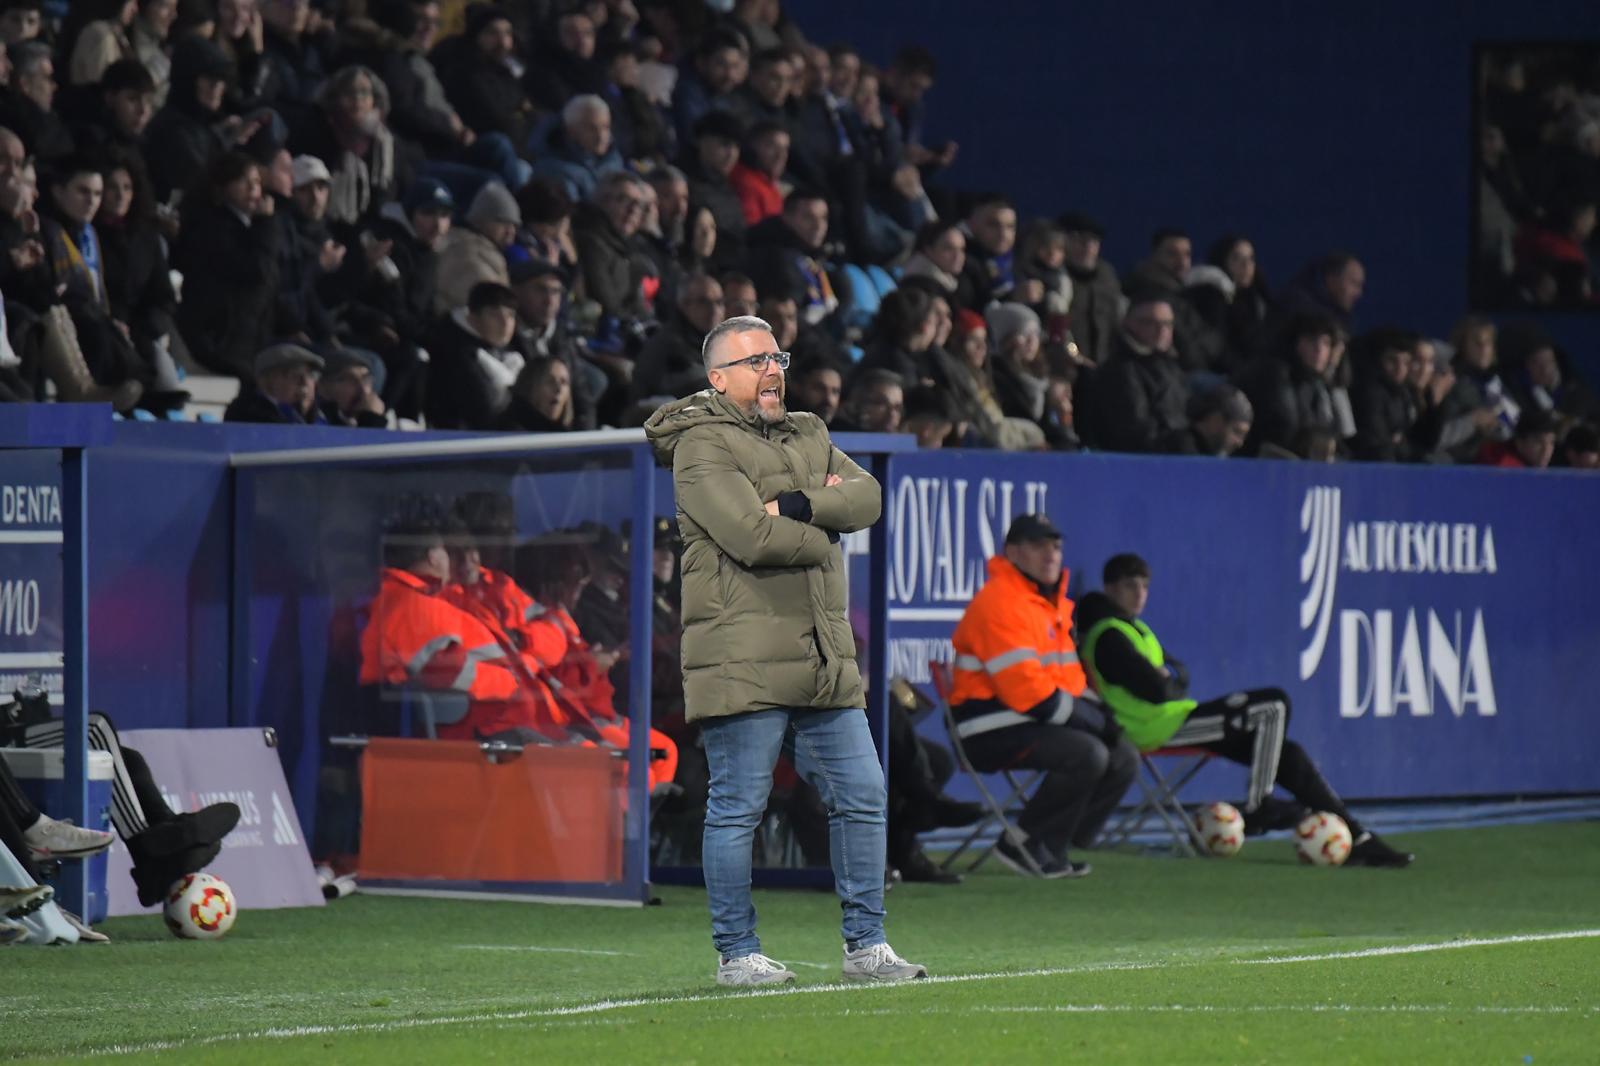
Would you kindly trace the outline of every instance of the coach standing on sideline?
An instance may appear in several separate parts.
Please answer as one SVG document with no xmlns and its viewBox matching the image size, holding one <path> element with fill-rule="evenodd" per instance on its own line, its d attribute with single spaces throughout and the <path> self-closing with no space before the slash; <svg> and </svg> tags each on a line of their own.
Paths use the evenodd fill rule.
<svg viewBox="0 0 1600 1066">
<path fill-rule="evenodd" d="M 925 968 L 902 960 L 885 941 L 883 896 L 886 841 L 886 786 L 863 710 L 864 694 L 846 614 L 846 588 L 838 535 L 871 526 L 881 514 L 881 491 L 877 482 L 831 444 L 825 425 L 814 415 L 788 412 L 784 405 L 788 353 L 780 352 L 767 322 L 743 315 L 722 322 L 707 334 L 701 351 L 711 388 L 661 407 L 644 427 L 661 460 L 673 468 L 682 541 L 683 667 L 687 720 L 699 722 L 711 776 L 702 855 L 721 985 L 756 985 L 794 981 L 794 973 L 761 953 L 751 892 L 752 845 L 771 790 L 773 768 L 788 738 L 799 773 L 818 790 L 829 812 L 832 866 L 843 911 L 844 978 L 888 982 L 927 977 Z"/>
</svg>

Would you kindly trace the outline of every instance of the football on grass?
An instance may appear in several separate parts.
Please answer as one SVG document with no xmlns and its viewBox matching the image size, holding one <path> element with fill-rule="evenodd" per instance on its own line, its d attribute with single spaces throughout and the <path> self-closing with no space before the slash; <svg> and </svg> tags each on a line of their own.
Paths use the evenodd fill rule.
<svg viewBox="0 0 1600 1066">
<path fill-rule="evenodd" d="M 207 873 L 192 873 L 174 883 L 169 890 L 164 909 L 165 924 L 174 935 L 182 939 L 213 940 L 223 937 L 233 925 L 237 914 L 237 906 L 231 888 L 221 879 Z"/>
<path fill-rule="evenodd" d="M 1229 857 L 1237 854 L 1243 846 L 1245 836 L 1243 819 L 1236 807 L 1226 802 L 1216 802 L 1200 810 L 1197 815 L 1196 822 L 1204 848 L 1209 854 L 1219 857 Z"/>
<path fill-rule="evenodd" d="M 1344 863 L 1350 852 L 1353 843 L 1351 833 L 1345 821 L 1337 815 L 1329 812 L 1315 812 L 1302 819 L 1295 829 L 1295 845 L 1300 861 L 1307 864 L 1322 866 L 1338 866 Z"/>
</svg>

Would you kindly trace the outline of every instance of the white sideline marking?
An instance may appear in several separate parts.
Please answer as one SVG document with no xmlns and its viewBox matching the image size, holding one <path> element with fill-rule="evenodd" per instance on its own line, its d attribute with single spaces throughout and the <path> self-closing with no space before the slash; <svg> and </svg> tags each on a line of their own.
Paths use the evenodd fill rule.
<svg viewBox="0 0 1600 1066">
<path fill-rule="evenodd" d="M 1389 1013 L 1440 1014 L 1463 1013 L 1502 1015 L 1535 1014 L 1600 1014 L 1600 1006 L 1579 1007 L 1565 1006 L 1509 1006 L 1473 1005 L 1456 1007 L 1445 1005 L 1359 1005 L 1355 1004 L 1253 1005 L 1229 1006 L 1207 1005 L 1061 1004 L 1045 1006 L 977 1006 L 957 1009 L 955 1013 L 1056 1013 L 1079 1014 L 1106 1013 L 1303 1013 Z"/>
<path fill-rule="evenodd" d="M 510 951 L 572 954 L 619 957 L 638 957 L 633 953 L 596 949 L 586 949 L 524 945 L 457 945 L 458 949 L 467 950 L 496 951 Z"/>
<path fill-rule="evenodd" d="M 1600 929 L 1587 929 L 1541 934 L 1525 934 L 1488 938 L 1466 938 L 1458 940 L 1408 945 L 1397 945 L 1342 952 L 1243 959 L 1234 960 L 1237 964 L 1260 965 L 1391 956 L 1467 948 L 1600 937 Z"/>
<path fill-rule="evenodd" d="M 274 1040 L 313 1036 L 383 1033 L 446 1026 L 568 1018 L 643 1007 L 658 1007 L 788 996 L 865 993 L 880 989 L 1167 968 L 1225 961 L 1212 955 L 1204 958 L 1172 958 L 1143 962 L 1111 962 L 1015 971 L 937 976 L 903 985 L 835 984 L 603 1000 L 558 1007 L 341 1024 L 280 1027 L 177 1040 L 162 1040 L 106 1046 L 85 1051 L 90 1056 L 121 1055 L 199 1047 L 252 1040 Z M 1236 963 L 1265 964 L 1383 956 L 1483 946 L 1600 937 L 1600 928 L 1539 934 L 1529 934 L 1366 949 L 1360 951 L 1231 960 Z M 1168 1007 L 1126 1007 L 1131 1011 L 1197 1009 Z M 1492 1008 L 1444 1008 L 1490 1013 Z M 1094 1013 L 1101 1005 L 1086 1005 L 1081 1012 Z"/>
</svg>

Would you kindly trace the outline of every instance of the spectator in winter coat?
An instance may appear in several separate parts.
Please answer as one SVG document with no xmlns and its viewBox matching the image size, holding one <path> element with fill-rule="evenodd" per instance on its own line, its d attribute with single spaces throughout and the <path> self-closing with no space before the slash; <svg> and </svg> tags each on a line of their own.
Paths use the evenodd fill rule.
<svg viewBox="0 0 1600 1066">
<path fill-rule="evenodd" d="M 1258 348 L 1257 334 L 1267 319 L 1271 302 L 1263 276 L 1258 267 L 1252 242 L 1242 236 L 1226 236 L 1213 243 L 1203 265 L 1218 269 L 1221 281 L 1208 285 L 1198 265 L 1186 279 L 1185 294 L 1208 324 L 1224 338 L 1226 366 L 1233 370 L 1243 365 Z"/>
<path fill-rule="evenodd" d="M 1175 324 L 1173 346 L 1186 373 L 1204 372 L 1226 373 L 1223 336 L 1206 322 L 1194 304 L 1184 293 L 1186 279 L 1192 266 L 1192 243 L 1187 234 L 1175 229 L 1163 229 L 1152 235 L 1150 256 L 1132 270 L 1124 282 L 1124 290 L 1132 297 L 1147 290 L 1166 294 L 1173 312 Z"/>
<path fill-rule="evenodd" d="M 335 320 L 323 295 L 324 279 L 340 271 L 349 249 L 332 237 L 327 224 L 331 182 L 327 167 L 319 158 L 303 155 L 292 160 L 289 199 L 279 201 L 273 212 L 278 228 L 278 294 L 272 332 L 277 336 L 298 338 L 303 343 L 323 345 L 334 339 Z M 266 194 L 279 191 L 271 188 L 273 177 L 269 169 Z"/>
<path fill-rule="evenodd" d="M 716 222 L 709 209 L 700 204 L 691 205 L 688 181 L 683 172 L 672 165 L 657 167 L 648 178 L 658 200 L 655 232 L 643 233 L 645 253 L 651 258 L 662 281 L 656 304 L 676 302 L 678 291 L 687 275 L 707 270 L 717 243 Z"/>
<path fill-rule="evenodd" d="M 1470 315 L 1457 324 L 1451 335 L 1451 344 L 1455 352 L 1453 386 L 1440 405 L 1441 435 L 1439 446 L 1456 462 L 1474 462 L 1487 443 L 1502 442 L 1509 438 L 1520 412 L 1520 407 L 1500 372 L 1498 361 L 1497 328 L 1491 320 Z"/>
<path fill-rule="evenodd" d="M 1081 213 L 1066 213 L 1057 220 L 1066 237 L 1066 257 L 1064 266 L 1073 282 L 1073 297 L 1069 312 L 1071 334 L 1081 356 L 1093 365 L 1103 365 L 1110 357 L 1119 332 L 1124 300 L 1119 279 L 1114 268 L 1099 256 L 1105 231 L 1098 222 Z"/>
<path fill-rule="evenodd" d="M 1345 252 L 1331 252 L 1305 267 L 1284 289 L 1257 335 L 1260 352 L 1282 351 L 1285 345 L 1294 343 L 1288 335 L 1298 314 L 1313 313 L 1328 317 L 1348 335 L 1350 331 L 1354 310 L 1364 291 L 1366 276 L 1364 266 L 1355 256 Z"/>
<path fill-rule="evenodd" d="M 905 411 L 905 386 L 901 378 L 889 370 L 869 370 L 853 378 L 842 410 L 830 425 L 830 432 L 861 432 L 892 433 L 900 431 Z"/>
<path fill-rule="evenodd" d="M 1236 453 L 1248 437 L 1253 419 L 1253 411 L 1246 395 L 1233 385 L 1221 384 L 1193 397 L 1188 410 L 1189 427 L 1181 437 L 1175 450 L 1181 453 L 1226 458 Z"/>
<path fill-rule="evenodd" d="M 1017 232 L 1017 212 L 1004 198 L 990 198 L 976 205 L 969 215 L 966 224 L 967 247 L 964 267 L 956 300 L 958 305 L 983 312 L 991 302 L 1008 300 L 1015 285 L 1014 263 Z"/>
<path fill-rule="evenodd" d="M 429 425 L 440 428 L 487 430 L 495 428 L 512 401 L 512 390 L 528 360 L 512 346 L 516 331 L 516 297 L 508 287 L 494 282 L 481 282 L 471 289 L 467 302 L 438 323 L 426 344 L 431 357 L 426 401 Z"/>
<path fill-rule="evenodd" d="M 607 375 L 586 358 L 582 345 L 568 330 L 562 315 L 566 291 L 565 274 L 561 269 L 545 261 L 536 259 L 518 263 L 511 271 L 512 290 L 516 294 L 518 319 L 517 344 L 531 365 L 541 358 L 557 359 L 566 367 L 571 395 L 572 421 L 570 428 L 584 430 L 596 428 L 596 407 L 608 387 Z"/>
<path fill-rule="evenodd" d="M 599 94 L 604 91 L 606 79 L 597 58 L 597 29 L 591 15 L 580 6 L 560 12 L 554 20 L 553 31 L 533 53 L 523 84 L 533 104 L 545 113 L 559 113 L 568 102 L 582 95 Z"/>
<path fill-rule="evenodd" d="M 1297 446 L 1305 433 L 1334 431 L 1335 413 L 1332 393 L 1327 380 L 1339 327 L 1330 316 L 1305 312 L 1295 317 L 1285 332 L 1288 339 L 1286 348 L 1258 358 L 1243 374 L 1240 383 L 1251 402 L 1256 417 L 1244 453 L 1254 456 L 1267 446 L 1292 453 L 1303 454 Z"/>
<path fill-rule="evenodd" d="M 763 222 L 750 232 L 749 271 L 759 292 L 768 297 L 782 294 L 794 297 L 804 323 L 815 326 L 829 318 L 842 305 L 828 272 L 824 249 L 829 230 L 829 209 L 827 201 L 816 193 L 798 190 L 789 194 L 782 215 Z"/>
<path fill-rule="evenodd" d="M 317 387 L 325 363 L 322 358 L 304 347 L 293 344 L 277 344 L 264 349 L 253 358 L 253 379 L 228 407 L 223 421 L 231 422 L 324 425 L 328 421 L 318 404 Z"/>
<path fill-rule="evenodd" d="M 134 58 L 148 71 L 155 85 L 154 106 L 158 109 L 165 104 L 170 84 L 171 58 L 167 45 L 169 36 L 178 8 L 177 0 L 140 0 L 139 12 L 128 32 Z"/>
<path fill-rule="evenodd" d="M 59 42 L 70 48 L 67 84 L 74 86 L 91 86 L 97 84 L 108 67 L 119 60 L 133 58 L 133 48 L 127 33 L 138 11 L 137 0 L 79 0 L 70 10 L 69 21 L 81 19 L 75 40 Z"/>
<path fill-rule="evenodd" d="M 967 238 L 960 224 L 952 221 L 938 220 L 927 224 L 917 231 L 912 254 L 903 267 L 903 277 L 926 277 L 932 279 L 949 299 L 955 300 L 964 270 L 966 259 Z"/>
<path fill-rule="evenodd" d="M 864 340 L 865 352 L 858 366 L 857 374 L 875 370 L 884 370 L 894 373 L 910 387 L 936 384 L 944 379 L 935 345 L 939 324 L 935 314 L 934 299 L 924 291 L 910 287 L 900 287 L 885 296 L 868 335 Z"/>
<path fill-rule="evenodd" d="M 154 193 L 159 202 L 171 202 L 173 191 L 187 191 L 198 175 L 204 174 L 212 161 L 253 133 L 251 126 L 231 122 L 224 109 L 227 90 L 235 75 L 233 66 L 216 43 L 197 37 L 184 40 L 173 52 L 170 90 L 166 103 L 150 123 L 146 135 L 146 152 Z"/>
<path fill-rule="evenodd" d="M 557 359 L 546 357 L 536 357 L 528 362 L 513 388 L 511 402 L 498 420 L 497 429 L 530 432 L 567 432 L 576 428 L 572 399 L 571 374 L 566 364 Z"/>
<path fill-rule="evenodd" d="M 1414 337 L 1400 331 L 1384 330 L 1363 338 L 1362 353 L 1356 367 L 1356 385 L 1352 399 L 1357 432 L 1352 443 L 1353 456 L 1359 460 L 1385 462 L 1409 462 L 1418 458 L 1413 441 L 1413 431 L 1419 414 L 1409 386 Z"/>
<path fill-rule="evenodd" d="M 679 290 L 675 312 L 645 344 L 635 362 L 632 384 L 634 401 L 665 396 L 676 398 L 687 396 L 703 387 L 705 379 L 702 345 L 707 332 L 726 317 L 722 288 L 715 278 L 700 273 L 687 279 Z"/>
<path fill-rule="evenodd" d="M 100 239 L 107 309 L 114 320 L 126 324 L 129 336 L 142 362 L 153 369 L 152 390 L 175 392 L 179 388 L 172 350 L 176 332 L 174 318 L 177 307 L 165 245 L 155 222 L 154 203 L 139 158 L 118 156 L 102 168 L 105 192 L 95 226 Z M 145 404 L 149 407 L 154 394 L 148 389 Z"/>
<path fill-rule="evenodd" d="M 186 215 L 172 261 L 184 277 L 183 298 L 178 309 L 178 326 L 196 362 L 217 372 L 253 379 L 255 355 L 266 345 L 277 286 L 277 231 L 272 222 L 274 201 L 263 194 L 260 169 L 252 159 L 237 152 L 221 155 L 208 170 L 207 192 Z"/>
<path fill-rule="evenodd" d="M 580 205 L 572 227 L 586 296 L 600 305 L 603 314 L 623 322 L 642 321 L 650 315 L 643 291 L 645 272 L 641 255 L 636 257 L 632 242 L 645 220 L 651 189 L 642 179 L 628 171 L 615 171 L 605 176 L 597 188 L 594 201 Z"/>
<path fill-rule="evenodd" d="M 1133 298 L 1124 322 L 1122 334 L 1110 360 L 1094 376 L 1095 417 L 1093 443 L 1106 450 L 1148 453 L 1169 453 L 1183 450 L 1188 421 L 1189 389 L 1174 346 L 1175 314 L 1171 297 L 1153 290 Z"/>
<path fill-rule="evenodd" d="M 933 87 L 937 74 L 937 66 L 933 56 L 924 48 L 909 45 L 898 52 L 882 79 L 882 93 L 885 109 L 895 115 L 904 132 L 907 162 L 921 169 L 932 171 L 950 166 L 954 162 L 959 146 L 953 140 L 934 145 L 925 144 L 924 115 L 924 96 Z"/>
<path fill-rule="evenodd" d="M 1513 392 L 1523 410 L 1537 408 L 1553 415 L 1562 434 L 1574 423 L 1594 420 L 1600 413 L 1593 392 L 1567 367 L 1561 353 L 1543 337 L 1528 340 L 1533 346 L 1514 359 L 1514 368 L 1510 374 L 1510 384 Z"/>
<path fill-rule="evenodd" d="M 401 201 L 384 205 L 378 220 L 361 236 L 363 254 L 346 263 L 350 298 L 343 314 L 355 342 L 379 354 L 385 367 L 377 386 L 381 398 L 402 418 L 414 420 L 421 414 L 426 368 L 417 349 L 432 320 L 438 273 L 438 251 L 450 233 L 455 202 L 447 185 L 428 177 L 415 180 Z"/>
<path fill-rule="evenodd" d="M 332 34 L 325 29 L 313 30 L 311 26 L 311 6 L 308 0 L 263 0 L 260 11 L 264 29 L 262 61 L 266 69 L 267 101 L 277 108 L 290 109 L 313 105 L 332 69 L 331 56 L 335 42 Z"/>
<path fill-rule="evenodd" d="M 713 112 L 731 113 L 734 109 L 733 94 L 745 81 L 749 72 L 749 51 L 747 43 L 737 33 L 724 29 L 713 29 L 702 36 L 695 48 L 690 66 L 681 72 L 673 96 L 673 118 L 679 145 L 692 145 L 698 137 L 701 120 Z M 732 142 L 736 149 L 740 139 L 736 134 Z"/>
<path fill-rule="evenodd" d="M 1046 332 L 1054 336 L 1063 335 L 1073 299 L 1073 282 L 1066 269 L 1067 242 L 1065 233 L 1053 223 L 1041 220 L 1030 224 L 1024 232 L 1019 243 L 1016 273 L 1020 285 L 1035 283 L 1025 295 L 1024 301 L 1038 313 L 1046 325 Z"/>
<path fill-rule="evenodd" d="M 1561 443 L 1559 457 L 1552 465 L 1568 469 L 1595 470 L 1600 469 L 1600 430 L 1589 424 L 1576 424 L 1567 432 Z"/>
<path fill-rule="evenodd" d="M 561 109 L 559 121 L 550 121 L 542 133 L 535 134 L 537 160 L 532 171 L 533 178 L 559 183 L 568 197 L 575 202 L 592 199 L 599 183 L 606 173 L 622 169 L 625 164 L 612 141 L 612 113 L 605 100 L 593 94 L 574 97 Z"/>
<path fill-rule="evenodd" d="M 613 139 L 622 158 L 636 165 L 664 160 L 673 147 L 671 130 L 663 111 L 642 88 L 641 64 L 652 60 L 648 42 L 609 43 L 600 53 L 599 60 L 605 75 L 605 84 L 601 93 L 612 108 Z"/>
<path fill-rule="evenodd" d="M 784 198 L 780 183 L 788 164 L 791 136 L 784 126 L 776 122 L 764 121 L 752 127 L 747 137 L 741 163 L 736 164 L 729 176 L 730 184 L 739 197 L 746 225 L 753 227 L 782 213 Z"/>
<path fill-rule="evenodd" d="M 430 56 L 450 102 L 464 123 L 480 136 L 490 133 L 505 135 L 516 146 L 526 145 L 535 111 L 513 67 L 515 60 L 515 41 L 512 23 L 506 10 L 492 4 L 476 4 L 468 7 L 464 33 L 441 42 Z"/>
<path fill-rule="evenodd" d="M 491 182 L 480 190 L 468 210 L 464 225 L 452 230 L 439 252 L 438 280 L 435 291 L 434 308 L 436 314 L 448 313 L 466 304 L 468 295 L 475 286 L 489 281 L 505 287 L 509 281 L 505 251 L 514 241 L 522 218 L 517 201 L 499 182 Z"/>
<path fill-rule="evenodd" d="M 843 390 L 843 378 L 838 367 L 825 362 L 813 362 L 805 364 L 793 364 L 789 376 L 790 384 L 787 397 L 790 410 L 813 413 L 832 429 L 840 409 Z"/>
<path fill-rule="evenodd" d="M 569 279 L 578 275 L 577 250 L 572 238 L 573 202 L 559 186 L 545 181 L 531 181 L 516 193 L 523 222 L 522 228 L 518 231 L 512 258 L 540 260 L 557 265 Z"/>
<path fill-rule="evenodd" d="M 137 60 L 122 60 L 108 67 L 97 88 L 95 106 L 91 119 L 74 126 L 73 135 L 81 150 L 90 154 L 119 153 L 142 171 L 146 169 L 142 156 L 144 134 L 154 114 L 155 85 L 148 72 Z"/>
<path fill-rule="evenodd" d="M 1037 423 L 1045 414 L 1049 380 L 1048 366 L 1042 352 L 1042 329 L 1037 315 L 1028 307 L 1015 303 L 1001 303 L 990 307 L 985 318 L 994 353 L 990 363 L 996 396 L 1006 417 Z"/>
<path fill-rule="evenodd" d="M 695 123 L 691 139 L 684 143 L 692 145 L 692 157 L 685 162 L 684 169 L 689 181 L 690 203 L 708 208 L 715 219 L 718 238 L 713 264 L 720 270 L 742 265 L 745 250 L 747 229 L 742 203 L 730 180 L 730 175 L 738 160 L 743 131 L 737 119 L 722 111 L 711 111 Z"/>
<path fill-rule="evenodd" d="M 290 145 L 293 152 L 317 157 L 329 167 L 331 186 L 327 218 L 335 231 L 347 230 L 375 218 L 384 202 L 396 198 L 409 182 L 411 168 L 403 145 L 386 126 L 384 119 L 390 106 L 386 87 L 369 68 L 346 66 L 325 82 L 317 96 L 317 106 L 291 128 Z"/>
<path fill-rule="evenodd" d="M 53 108 L 56 92 L 55 69 L 50 47 L 38 41 L 10 45 L 11 75 L 9 85 L 0 88 L 0 126 L 12 130 L 23 142 L 30 154 L 43 162 L 63 158 L 73 153 L 75 146 L 67 126 Z"/>
<path fill-rule="evenodd" d="M 319 408 L 329 424 L 351 428 L 383 429 L 388 427 L 385 405 L 381 397 L 386 384 L 386 367 L 376 353 L 357 348 L 341 348 L 332 353 L 326 361 L 323 374 L 317 385 Z"/>
</svg>

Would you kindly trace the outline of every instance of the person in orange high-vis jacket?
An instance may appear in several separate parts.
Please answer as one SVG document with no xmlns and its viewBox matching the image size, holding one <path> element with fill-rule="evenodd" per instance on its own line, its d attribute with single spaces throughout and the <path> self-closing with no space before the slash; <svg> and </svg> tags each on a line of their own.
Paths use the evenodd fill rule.
<svg viewBox="0 0 1600 1066">
<path fill-rule="evenodd" d="M 493 535 L 471 520 L 474 516 L 470 507 L 465 509 L 469 530 L 460 537 L 451 554 L 453 582 L 445 589 L 444 597 L 489 625 L 508 634 L 526 668 L 551 690 L 554 715 L 566 726 L 575 727 L 580 722 L 610 745 L 626 751 L 629 740 L 629 723 L 612 708 L 612 687 L 565 607 L 540 603 L 519 586 L 509 574 L 483 565 L 478 539 Z M 678 766 L 677 745 L 664 734 L 650 730 L 650 747 L 661 755 L 650 760 L 649 769 L 652 790 L 672 780 Z"/>
<path fill-rule="evenodd" d="M 533 742 L 565 742 L 574 733 L 593 735 L 593 728 L 573 720 L 577 716 L 557 715 L 554 693 L 516 659 L 515 646 L 473 614 L 439 594 L 450 575 L 449 557 L 440 531 L 420 521 L 402 533 L 392 535 L 385 547 L 385 566 L 367 627 L 362 634 L 360 680 L 363 684 L 415 684 L 422 688 L 467 692 L 470 712 L 462 721 L 438 727 L 440 736 L 455 739 L 509 739 Z"/>
<path fill-rule="evenodd" d="M 1082 698 L 1087 682 L 1072 638 L 1073 604 L 1066 594 L 1068 575 L 1062 566 L 1061 533 L 1044 515 L 1022 515 L 1008 529 L 1002 554 L 988 560 L 988 580 L 969 604 L 952 637 L 955 660 L 950 704 L 960 742 L 975 768 L 985 773 L 1014 768 L 1040 769 L 1048 772 L 1015 822 L 1026 839 L 1003 836 L 995 854 L 1018 872 L 1073 878 L 1089 873 L 1089 864 L 1071 861 L 1067 848 L 1091 846 L 1137 773 L 1138 753 L 1111 716 Z"/>
</svg>

